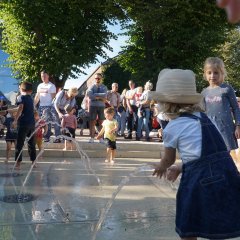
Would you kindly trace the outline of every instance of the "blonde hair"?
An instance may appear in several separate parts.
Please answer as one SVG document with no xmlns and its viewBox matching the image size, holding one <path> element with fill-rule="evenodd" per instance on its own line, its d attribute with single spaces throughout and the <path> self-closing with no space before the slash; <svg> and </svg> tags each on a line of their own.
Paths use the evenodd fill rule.
<svg viewBox="0 0 240 240">
<path fill-rule="evenodd" d="M 206 79 L 206 73 L 209 68 L 213 68 L 217 70 L 221 73 L 222 83 L 227 76 L 227 74 L 223 60 L 217 57 L 210 57 L 206 59 L 204 65 L 204 74 L 203 74 L 205 81 Z"/>
<path fill-rule="evenodd" d="M 72 95 L 77 96 L 78 94 L 78 89 L 74 87 L 75 88 L 69 88 L 68 91 L 69 95 Z"/>
<path fill-rule="evenodd" d="M 167 118 L 172 119 L 177 118 L 180 114 L 185 113 L 190 113 L 190 114 L 194 112 L 203 112 L 203 111 L 199 105 L 195 104 L 179 104 L 177 103 L 159 102 L 159 106 L 158 110 L 159 112 L 163 112 L 167 117 Z"/>
<path fill-rule="evenodd" d="M 104 111 L 105 114 L 115 114 L 115 111 L 113 107 L 107 107 L 109 108 L 105 108 Z"/>
<path fill-rule="evenodd" d="M 153 87 L 153 85 L 150 81 L 150 80 L 146 82 L 145 87 L 148 88 L 146 89 L 151 91 Z"/>
</svg>

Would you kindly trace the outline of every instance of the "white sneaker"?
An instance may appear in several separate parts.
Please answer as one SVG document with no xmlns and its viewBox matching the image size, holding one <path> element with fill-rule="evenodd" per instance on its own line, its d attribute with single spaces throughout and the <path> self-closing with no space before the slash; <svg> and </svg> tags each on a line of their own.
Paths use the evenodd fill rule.
<svg viewBox="0 0 240 240">
<path fill-rule="evenodd" d="M 90 138 L 88 142 L 90 143 L 94 143 L 94 138 Z"/>
<path fill-rule="evenodd" d="M 99 141 L 99 143 L 104 144 L 104 142 L 103 138 L 100 138 Z"/>
</svg>

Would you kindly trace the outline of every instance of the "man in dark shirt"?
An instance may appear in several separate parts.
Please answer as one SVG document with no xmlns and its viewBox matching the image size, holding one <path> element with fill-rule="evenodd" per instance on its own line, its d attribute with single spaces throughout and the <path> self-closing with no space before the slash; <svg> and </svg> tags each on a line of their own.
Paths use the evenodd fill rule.
<svg viewBox="0 0 240 240">
<path fill-rule="evenodd" d="M 36 153 L 34 133 L 35 129 L 34 109 L 34 105 L 33 100 L 31 96 L 32 90 L 32 84 L 29 82 L 22 82 L 20 86 L 20 90 L 21 94 L 17 98 L 17 102 L 16 102 L 18 106 L 16 115 L 14 119 L 13 126 L 17 127 L 18 131 L 16 147 L 15 156 L 15 161 L 17 161 L 16 166 L 19 170 L 22 159 L 22 154 L 21 152 L 24 145 L 24 142 L 27 136 L 29 138 L 28 143 L 28 152 L 33 165 L 36 158 Z"/>
</svg>

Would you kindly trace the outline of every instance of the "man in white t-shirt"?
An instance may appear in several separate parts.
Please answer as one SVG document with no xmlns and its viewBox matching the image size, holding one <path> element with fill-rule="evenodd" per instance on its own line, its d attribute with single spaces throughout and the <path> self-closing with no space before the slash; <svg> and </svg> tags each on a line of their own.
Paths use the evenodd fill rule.
<svg viewBox="0 0 240 240">
<path fill-rule="evenodd" d="M 41 71 L 41 75 L 42 83 L 39 84 L 37 88 L 37 92 L 35 96 L 34 103 L 35 106 L 38 105 L 38 111 L 41 118 L 43 114 L 43 116 L 46 122 L 49 121 L 54 121 L 55 123 L 55 117 L 52 110 L 53 106 L 52 102 L 55 97 L 56 93 L 56 88 L 54 84 L 49 81 L 49 74 L 45 71 Z M 51 133 L 51 124 L 49 124 L 47 133 L 44 137 L 44 141 L 48 143 Z"/>
</svg>

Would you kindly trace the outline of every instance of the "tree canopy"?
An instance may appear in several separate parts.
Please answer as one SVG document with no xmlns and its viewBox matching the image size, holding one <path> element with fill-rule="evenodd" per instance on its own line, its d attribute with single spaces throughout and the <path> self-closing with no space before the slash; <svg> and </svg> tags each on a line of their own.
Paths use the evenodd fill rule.
<svg viewBox="0 0 240 240">
<path fill-rule="evenodd" d="M 156 81 L 159 71 L 163 68 L 185 68 L 192 69 L 198 76 L 202 76 L 202 66 L 205 58 L 216 54 L 231 30 L 236 27 L 228 24 L 224 11 L 216 7 L 214 1 L 204 0 L 185 0 L 181 1 L 175 0 L 96 0 L 92 1 L 84 0 L 2 0 L 0 4 L 0 25 L 2 32 L 2 46 L 5 51 L 10 54 L 10 65 L 17 77 L 26 80 L 35 81 L 39 80 L 39 73 L 41 69 L 46 69 L 53 78 L 55 83 L 61 86 L 69 76 L 80 73 L 82 68 L 96 62 L 98 56 L 105 56 L 104 49 L 112 49 L 108 44 L 110 39 L 116 36 L 108 30 L 107 24 L 113 24 L 115 20 L 120 20 L 130 39 L 128 45 L 124 47 L 122 52 L 116 60 L 121 65 L 117 70 L 116 65 L 110 64 L 114 73 L 107 69 L 107 76 L 114 76 L 115 80 L 125 79 L 129 76 L 138 83 L 142 84 L 148 80 Z M 203 88 L 204 82 L 199 80 L 198 84 L 199 88 Z"/>
<path fill-rule="evenodd" d="M 54 79 L 55 83 L 62 85 L 66 79 L 70 76 L 80 72 L 80 67 L 85 67 L 92 63 L 96 62 L 97 56 L 105 56 L 104 48 L 110 49 L 108 43 L 111 38 L 116 37 L 107 29 L 107 24 L 111 24 L 117 15 L 120 19 L 123 15 L 121 9 L 111 1 L 105 0 L 96 0 L 92 1 L 82 0 L 74 1 L 76 0 L 16 0 L 8 1 L 3 0 L 0 4 L 0 14 L 2 33 L 2 47 L 10 56 L 10 65 L 17 77 L 26 80 L 33 81 L 39 79 L 39 73 L 42 69 L 46 69 Z"/>
<path fill-rule="evenodd" d="M 240 95 L 240 44 L 240 31 L 238 28 L 233 30 L 229 33 L 227 40 L 222 46 L 220 49 L 220 53 L 218 54 L 221 54 L 224 61 L 227 73 L 227 76 L 226 81 L 228 81 L 234 88 L 237 92 L 238 95 Z"/>
<path fill-rule="evenodd" d="M 165 0 L 133 1 L 125 0 L 120 2 L 130 18 L 133 20 L 131 26 L 127 26 L 129 36 L 130 36 L 129 44 L 125 48 L 119 59 L 120 65 L 133 74 L 133 79 L 141 82 L 150 79 L 155 82 L 159 71 L 163 68 L 186 68 L 191 69 L 202 76 L 201 69 L 205 58 L 216 54 L 216 50 L 226 39 L 228 33 L 234 26 L 228 24 L 226 19 L 225 12 L 217 8 L 214 1 L 203 0 L 183 1 L 173 0 L 163 1 Z M 203 82 L 199 82 L 199 86 L 203 86 Z"/>
</svg>

